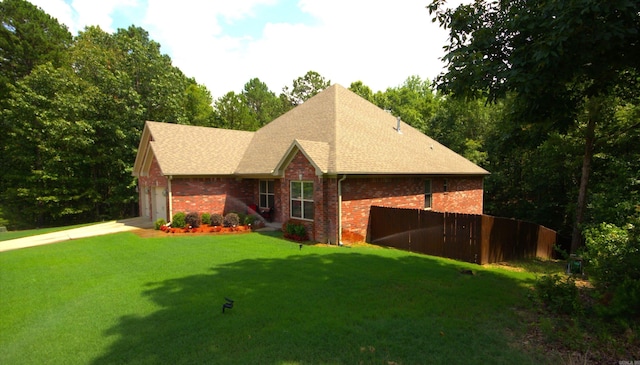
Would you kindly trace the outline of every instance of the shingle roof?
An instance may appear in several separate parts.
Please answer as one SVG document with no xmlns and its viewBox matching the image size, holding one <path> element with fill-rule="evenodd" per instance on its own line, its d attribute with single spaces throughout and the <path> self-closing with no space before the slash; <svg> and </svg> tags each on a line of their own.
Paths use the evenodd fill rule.
<svg viewBox="0 0 640 365">
<path fill-rule="evenodd" d="M 150 145 L 165 175 L 278 175 L 285 166 L 288 156 L 300 149 L 320 173 L 329 174 L 447 174 L 484 175 L 488 172 L 405 123 L 401 122 L 401 134 L 396 130 L 397 122 L 395 117 L 340 85 L 332 86 L 266 125 L 256 132 L 247 132 L 150 122 L 145 125 L 153 139 Z M 140 151 L 134 169 L 134 175 L 140 156 Z"/>
<path fill-rule="evenodd" d="M 232 175 L 253 136 L 254 132 L 241 131 L 146 121 L 145 129 L 134 168 L 134 173 L 139 175 L 143 162 L 138 160 L 144 157 L 148 148 L 153 152 L 164 175 Z"/>
<path fill-rule="evenodd" d="M 237 174 L 262 173 L 273 173 L 283 156 L 292 145 L 294 140 L 324 143 L 328 148 L 328 161 L 324 173 L 335 174 L 457 174 L 484 175 L 488 172 L 405 123 L 401 123 L 400 134 L 396 129 L 397 121 L 395 117 L 337 83 L 258 130 L 237 169 Z M 319 161 L 316 161 L 317 165 L 325 165 Z"/>
</svg>

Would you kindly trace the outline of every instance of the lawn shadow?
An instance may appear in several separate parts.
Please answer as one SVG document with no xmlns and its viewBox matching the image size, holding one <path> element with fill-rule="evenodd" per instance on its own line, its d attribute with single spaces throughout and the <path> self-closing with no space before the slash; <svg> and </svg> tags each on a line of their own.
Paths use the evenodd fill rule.
<svg viewBox="0 0 640 365">
<path fill-rule="evenodd" d="M 305 246 L 291 256 L 280 259 L 251 259 L 212 267 L 209 273 L 147 283 L 142 294 L 159 309 L 147 316 L 124 316 L 104 334 L 115 338 L 109 350 L 94 361 L 94 365 L 121 363 L 148 364 L 162 363 L 179 364 L 209 363 L 214 364 L 294 364 L 317 363 L 352 364 L 363 363 L 405 364 L 420 363 L 540 363 L 514 344 L 515 339 L 508 334 L 518 332 L 514 303 L 525 303 L 527 290 L 521 281 L 497 272 L 468 264 L 438 260 L 425 256 L 399 253 L 396 257 L 385 257 L 356 250 L 335 248 L 309 249 Z M 234 307 L 222 313 L 225 297 L 234 299 Z M 460 272 L 473 267 L 474 276 Z"/>
</svg>

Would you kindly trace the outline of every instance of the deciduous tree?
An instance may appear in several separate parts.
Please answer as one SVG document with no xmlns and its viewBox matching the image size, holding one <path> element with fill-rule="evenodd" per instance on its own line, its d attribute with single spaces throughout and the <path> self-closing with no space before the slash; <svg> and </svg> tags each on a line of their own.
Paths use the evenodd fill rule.
<svg viewBox="0 0 640 365">
<path fill-rule="evenodd" d="M 581 230 L 586 208 L 588 183 L 593 159 L 596 127 L 609 122 L 602 115 L 603 103 L 607 96 L 614 92 L 617 85 L 638 81 L 635 75 L 640 64 L 640 3 L 633 0 L 614 0 L 605 2 L 596 0 L 556 1 L 521 0 L 517 1 L 478 1 L 452 9 L 446 8 L 444 0 L 434 0 L 429 6 L 430 12 L 450 34 L 444 59 L 448 64 L 446 73 L 437 79 L 440 90 L 460 96 L 481 91 L 493 102 L 513 91 L 520 100 L 521 112 L 519 118 L 542 123 L 561 130 L 579 127 L 578 113 L 586 116 L 583 131 L 584 149 L 572 240 L 572 251 L 576 250 L 581 242 Z"/>
</svg>

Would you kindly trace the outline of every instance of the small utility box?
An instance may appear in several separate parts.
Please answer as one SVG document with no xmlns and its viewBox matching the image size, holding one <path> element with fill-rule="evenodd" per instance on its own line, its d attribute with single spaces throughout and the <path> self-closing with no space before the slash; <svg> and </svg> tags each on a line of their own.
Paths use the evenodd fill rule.
<svg viewBox="0 0 640 365">
<path fill-rule="evenodd" d="M 571 254 L 568 261 L 567 266 L 567 274 L 572 275 L 570 274 L 577 275 L 582 275 L 584 274 L 583 267 L 583 261 L 582 257 L 572 254 Z"/>
<path fill-rule="evenodd" d="M 7 228 L 4 226 L 0 226 L 0 233 L 2 233 L 7 232 Z"/>
</svg>

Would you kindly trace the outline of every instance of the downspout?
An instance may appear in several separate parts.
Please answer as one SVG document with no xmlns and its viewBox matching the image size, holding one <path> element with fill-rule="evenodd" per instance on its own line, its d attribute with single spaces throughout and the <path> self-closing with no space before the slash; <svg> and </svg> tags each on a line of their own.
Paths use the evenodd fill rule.
<svg viewBox="0 0 640 365">
<path fill-rule="evenodd" d="M 341 242 L 342 232 L 342 182 L 346 179 L 347 175 L 343 175 L 343 177 L 339 180 L 338 181 L 338 234 L 337 241 L 338 245 L 342 246 L 342 240 Z"/>
<path fill-rule="evenodd" d="M 168 176 L 167 193 L 168 198 L 169 202 L 169 216 L 167 220 L 170 221 L 172 220 L 173 215 L 172 210 L 173 212 L 172 201 L 172 187 L 171 183 L 172 179 L 172 175 Z"/>
</svg>

